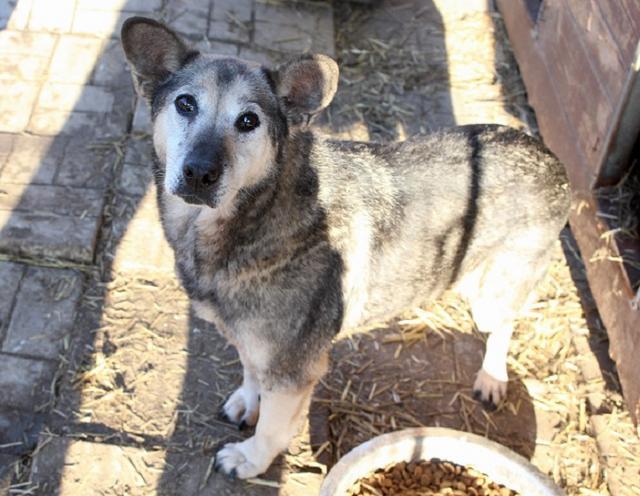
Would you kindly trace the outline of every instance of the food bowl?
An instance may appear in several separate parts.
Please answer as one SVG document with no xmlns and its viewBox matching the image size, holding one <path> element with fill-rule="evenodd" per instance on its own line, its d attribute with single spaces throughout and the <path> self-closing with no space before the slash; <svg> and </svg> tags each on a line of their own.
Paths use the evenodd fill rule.
<svg viewBox="0 0 640 496">
<path fill-rule="evenodd" d="M 342 458 L 329 472 L 321 487 L 320 496 L 343 496 L 357 481 L 378 469 L 402 462 L 437 459 L 472 468 L 487 475 L 489 479 L 515 491 L 524 496 L 561 496 L 565 493 L 547 476 L 543 474 L 527 460 L 513 451 L 499 444 L 477 435 L 446 428 L 425 427 L 404 430 L 378 436 L 355 448 Z"/>
</svg>

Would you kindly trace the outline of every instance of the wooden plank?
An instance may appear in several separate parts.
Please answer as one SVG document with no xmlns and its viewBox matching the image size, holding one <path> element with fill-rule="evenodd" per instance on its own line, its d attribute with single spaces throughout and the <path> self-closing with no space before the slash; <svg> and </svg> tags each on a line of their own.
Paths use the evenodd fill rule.
<svg viewBox="0 0 640 496">
<path fill-rule="evenodd" d="M 566 107 L 556 98 L 556 90 L 545 64 L 545 56 L 541 51 L 535 40 L 534 26 L 528 14 L 523 0 L 497 0 L 498 7 L 504 19 L 507 30 L 528 94 L 530 104 L 535 109 L 540 131 L 546 144 L 566 166 L 568 174 L 574 189 L 588 191 L 592 178 L 588 169 L 584 167 L 585 159 L 580 149 L 576 146 L 577 138 L 566 113 Z"/>
<path fill-rule="evenodd" d="M 566 0 L 567 6 L 574 18 L 577 26 L 580 40 L 584 47 L 595 74 L 607 92 L 611 101 L 616 102 L 621 95 L 624 79 L 621 75 L 626 74 L 630 62 L 625 56 L 609 29 L 609 28 L 596 4 L 596 0 Z"/>
<path fill-rule="evenodd" d="M 596 3 L 602 17 L 609 27 L 610 32 L 620 48 L 623 60 L 627 61 L 632 58 L 637 43 L 640 36 L 640 2 L 637 0 L 599 0 Z"/>
<path fill-rule="evenodd" d="M 637 148 L 640 137 L 640 42 L 633 63 L 627 74 L 621 97 L 618 102 L 610 127 L 605 140 L 606 145 L 599 162 L 597 179 L 593 187 L 617 184 L 624 176 L 632 159 L 634 146 Z"/>
<path fill-rule="evenodd" d="M 553 82 L 557 97 L 565 110 L 570 125 L 574 128 L 577 141 L 576 146 L 582 150 L 586 160 L 581 166 L 586 167 L 591 178 L 595 177 L 605 139 L 614 110 L 614 106 L 589 63 L 589 57 L 579 40 L 581 33 L 577 28 L 569 10 L 564 3 L 550 1 L 544 5 L 544 11 L 538 23 L 536 40 L 540 51 L 544 55 L 549 75 Z"/>
<path fill-rule="evenodd" d="M 597 219 L 596 212 L 596 200 L 590 195 L 577 195 L 576 207 L 572 212 L 570 218 L 571 227 L 579 246 L 586 267 L 589 284 L 603 322 L 610 338 L 610 354 L 616 364 L 625 399 L 635 424 L 640 420 L 640 343 L 640 311 L 632 309 L 631 302 L 634 296 L 630 289 L 623 266 L 619 263 L 595 255 L 601 250 L 608 250 L 602 235 L 608 228 L 605 223 Z"/>
</svg>

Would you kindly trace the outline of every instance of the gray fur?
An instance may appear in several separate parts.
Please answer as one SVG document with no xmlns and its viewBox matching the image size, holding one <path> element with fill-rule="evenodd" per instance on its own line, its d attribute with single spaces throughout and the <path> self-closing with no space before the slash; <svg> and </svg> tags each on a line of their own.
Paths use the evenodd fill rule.
<svg viewBox="0 0 640 496">
<path fill-rule="evenodd" d="M 151 98 L 154 118 L 172 110 L 172 97 L 183 88 L 206 92 L 219 103 L 227 91 L 247 92 L 240 99 L 257 100 L 267 132 L 263 142 L 274 153 L 264 158 L 258 178 L 232 194 L 233 208 L 221 214 L 216 206 L 232 193 L 217 192 L 209 207 L 188 205 L 166 189 L 163 179 L 168 167 L 180 167 L 155 158 L 159 204 L 166 236 L 175 251 L 177 272 L 193 303 L 238 347 L 244 366 L 256 377 L 263 391 L 310 386 L 318 379 L 333 338 L 341 329 L 391 317 L 406 309 L 429 302 L 453 286 L 468 298 L 478 326 L 483 332 L 511 325 L 546 269 L 549 252 L 567 218 L 570 197 L 563 165 L 540 143 L 522 132 L 495 125 L 465 126 L 417 136 L 398 144 L 385 145 L 331 141 L 302 126 L 304 114 L 318 111 L 331 101 L 337 79 L 337 67 L 327 58 L 306 57 L 274 71 L 231 58 L 208 59 L 199 55 L 147 87 L 156 88 Z M 220 126 L 218 112 L 196 116 L 208 131 L 188 140 L 191 148 L 211 142 L 223 157 L 226 175 L 241 165 L 235 161 L 250 137 Z M 156 131 L 154 135 L 156 150 L 163 150 L 172 130 Z M 287 98 L 291 88 L 296 88 L 295 98 Z"/>
</svg>

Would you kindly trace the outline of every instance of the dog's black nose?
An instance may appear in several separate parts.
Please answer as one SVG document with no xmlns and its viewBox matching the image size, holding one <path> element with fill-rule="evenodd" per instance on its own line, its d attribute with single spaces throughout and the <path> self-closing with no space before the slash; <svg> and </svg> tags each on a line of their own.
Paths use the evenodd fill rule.
<svg viewBox="0 0 640 496">
<path fill-rule="evenodd" d="M 200 162 L 190 162 L 184 165 L 183 175 L 185 182 L 190 189 L 195 193 L 205 192 L 211 188 L 216 183 L 220 176 L 221 171 L 220 168 L 213 164 L 208 164 Z"/>
</svg>

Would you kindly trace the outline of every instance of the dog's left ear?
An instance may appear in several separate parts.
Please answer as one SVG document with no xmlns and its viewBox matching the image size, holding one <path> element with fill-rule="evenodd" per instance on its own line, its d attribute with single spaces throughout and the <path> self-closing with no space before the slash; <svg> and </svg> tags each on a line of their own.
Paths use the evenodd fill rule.
<svg viewBox="0 0 640 496">
<path fill-rule="evenodd" d="M 198 54 L 198 52 L 190 49 L 174 32 L 163 24 L 152 19 L 141 17 L 133 17 L 126 20 L 121 31 L 122 44 L 127 60 L 131 66 L 134 83 L 139 94 L 150 101 L 160 83 Z"/>
<path fill-rule="evenodd" d="M 320 111 L 328 106 L 336 93 L 339 76 L 338 64 L 331 58 L 325 55 L 316 54 L 312 55 L 305 55 L 281 66 L 273 72 L 277 94 L 281 98 L 286 113 L 292 117 L 301 117 L 305 115 L 312 115 Z"/>
</svg>

